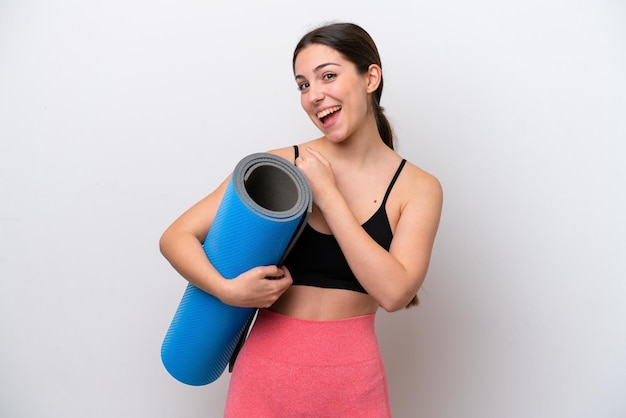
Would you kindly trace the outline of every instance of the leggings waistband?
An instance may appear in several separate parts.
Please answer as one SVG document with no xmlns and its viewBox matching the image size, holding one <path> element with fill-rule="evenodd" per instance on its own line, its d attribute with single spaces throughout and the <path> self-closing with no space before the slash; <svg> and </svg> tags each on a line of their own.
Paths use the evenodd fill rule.
<svg viewBox="0 0 626 418">
<path fill-rule="evenodd" d="M 261 309 L 251 331 L 247 343 L 247 349 L 255 351 L 257 355 L 278 361 L 302 365 L 335 366 L 367 361 L 381 358 L 375 331 L 375 314 L 371 314 L 345 319 L 327 321 L 305 320 L 291 317 L 265 309 Z"/>
</svg>

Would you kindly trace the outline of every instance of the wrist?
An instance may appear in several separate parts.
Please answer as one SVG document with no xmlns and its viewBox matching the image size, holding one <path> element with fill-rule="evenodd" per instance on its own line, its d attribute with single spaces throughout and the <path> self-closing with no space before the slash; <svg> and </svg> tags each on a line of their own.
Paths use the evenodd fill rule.
<svg viewBox="0 0 626 418">
<path fill-rule="evenodd" d="M 222 302 L 228 304 L 228 302 L 231 298 L 231 291 L 230 280 L 226 279 L 222 277 L 216 282 L 214 290 L 213 295 L 217 298 Z"/>
<path fill-rule="evenodd" d="M 332 207 L 342 201 L 343 201 L 343 196 L 335 189 L 330 189 L 332 190 L 325 191 L 318 194 L 318 199 L 315 200 L 315 203 L 319 210 L 323 213 L 332 211 Z"/>
</svg>

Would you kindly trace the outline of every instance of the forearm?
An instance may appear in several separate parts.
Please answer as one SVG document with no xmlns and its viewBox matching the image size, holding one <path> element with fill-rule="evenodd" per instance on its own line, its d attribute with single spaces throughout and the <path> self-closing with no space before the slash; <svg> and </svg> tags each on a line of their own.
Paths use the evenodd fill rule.
<svg viewBox="0 0 626 418">
<path fill-rule="evenodd" d="M 160 240 L 161 252 L 174 268 L 178 272 L 193 285 L 218 298 L 221 302 L 233 306 L 252 308 L 266 308 L 272 305 L 287 289 L 292 284 L 291 276 L 286 276 L 285 271 L 276 266 L 257 266 L 232 279 L 225 279 L 210 262 L 197 237 L 192 234 L 174 230 L 165 232 Z M 274 280 L 267 280 L 270 276 Z"/>
<path fill-rule="evenodd" d="M 167 230 L 162 236 L 159 243 L 161 252 L 176 271 L 193 285 L 208 293 L 213 295 L 219 299 L 223 299 L 224 281 L 226 280 L 215 268 L 210 262 L 199 240 L 193 234 L 176 231 Z"/>
<path fill-rule="evenodd" d="M 202 246 L 202 240 L 206 237 L 217 212 L 221 200 L 228 183 L 228 177 L 216 190 L 184 213 L 163 233 L 159 242 L 160 248 L 163 255 L 177 272 L 193 285 L 218 298 L 224 303 L 232 306 L 247 307 L 270 307 L 291 284 L 291 277 L 285 277 L 285 272 L 277 266 L 258 266 L 240 274 L 235 278 L 225 279 L 211 263 Z M 277 278 L 274 280 L 267 280 L 267 277 Z"/>
<path fill-rule="evenodd" d="M 421 284 L 424 275 L 416 275 L 415 271 L 410 271 L 392 254 L 379 245 L 361 226 L 342 197 L 338 195 L 330 199 L 326 208 L 320 208 L 325 219 L 333 234 L 337 240 L 350 267 L 360 283 L 365 289 L 385 310 L 394 311 L 405 307 L 415 294 Z"/>
</svg>

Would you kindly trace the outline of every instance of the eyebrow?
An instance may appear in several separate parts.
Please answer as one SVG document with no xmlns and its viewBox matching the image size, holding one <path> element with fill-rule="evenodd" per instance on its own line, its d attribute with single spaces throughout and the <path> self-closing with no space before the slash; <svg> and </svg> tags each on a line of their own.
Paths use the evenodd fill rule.
<svg viewBox="0 0 626 418">
<path fill-rule="evenodd" d="M 317 73 L 320 70 L 327 66 L 333 65 L 337 66 L 341 66 L 340 64 L 332 62 L 326 62 L 328 63 L 323 63 L 317 66 L 313 69 L 313 73 Z M 295 79 L 304 79 L 307 78 L 302 75 L 297 74 L 296 76 L 295 74 Z"/>
</svg>

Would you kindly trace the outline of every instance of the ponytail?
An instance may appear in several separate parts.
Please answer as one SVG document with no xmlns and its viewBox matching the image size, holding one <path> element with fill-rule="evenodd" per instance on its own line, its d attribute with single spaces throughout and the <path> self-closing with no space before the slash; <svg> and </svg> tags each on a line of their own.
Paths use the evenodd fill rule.
<svg viewBox="0 0 626 418">
<path fill-rule="evenodd" d="M 377 126 L 379 134 L 386 145 L 393 150 L 394 148 L 394 139 L 393 130 L 389 121 L 384 113 L 384 108 L 380 104 L 380 98 L 382 91 L 382 78 L 381 80 L 381 86 L 374 93 L 372 103 Z"/>
<path fill-rule="evenodd" d="M 418 305 L 419 304 L 419 300 L 416 294 L 411 300 L 405 307 L 405 309 L 407 309 Z"/>
</svg>

